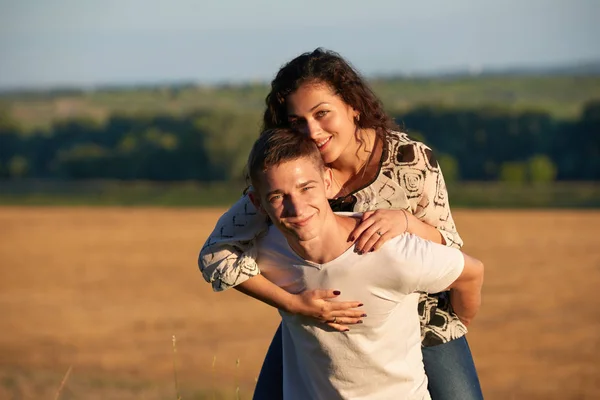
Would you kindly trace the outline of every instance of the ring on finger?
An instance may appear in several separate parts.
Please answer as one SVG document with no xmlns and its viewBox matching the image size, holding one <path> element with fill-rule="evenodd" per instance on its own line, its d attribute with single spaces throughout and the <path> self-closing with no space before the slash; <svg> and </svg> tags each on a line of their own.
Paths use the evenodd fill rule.
<svg viewBox="0 0 600 400">
<path fill-rule="evenodd" d="M 378 230 L 378 231 L 375 232 L 380 236 L 384 235 L 381 233 L 382 232 Z"/>
<path fill-rule="evenodd" d="M 332 323 L 336 323 L 337 319 L 338 318 L 334 316 L 333 321 L 332 319 Z"/>
</svg>

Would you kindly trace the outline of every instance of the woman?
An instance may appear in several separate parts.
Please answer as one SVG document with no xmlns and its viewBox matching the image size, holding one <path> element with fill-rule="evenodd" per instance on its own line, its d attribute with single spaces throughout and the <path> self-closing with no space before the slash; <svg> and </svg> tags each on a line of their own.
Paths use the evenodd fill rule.
<svg viewBox="0 0 600 400">
<path fill-rule="evenodd" d="M 319 49 L 303 54 L 281 68 L 271 85 L 263 121 L 264 129 L 289 125 L 300 134 L 309 135 L 317 144 L 325 162 L 332 171 L 337 193 L 331 203 L 334 210 L 365 212 L 362 222 L 350 236 L 358 238 L 356 247 L 359 252 L 374 251 L 391 238 L 406 232 L 446 245 L 460 247 L 462 242 L 455 228 L 447 200 L 447 194 L 441 171 L 429 148 L 394 130 L 395 126 L 383 110 L 381 103 L 355 70 L 336 53 Z M 199 264 L 204 276 L 217 291 L 232 287 L 269 304 L 287 311 L 313 317 L 338 330 L 347 330 L 362 319 L 359 302 L 328 302 L 339 293 L 333 289 L 295 294 L 288 293 L 260 276 L 252 241 L 266 229 L 267 224 L 245 196 L 222 217 L 200 253 Z M 466 327 L 452 311 L 447 293 L 433 295 L 422 295 L 419 307 L 421 318 L 424 363 L 429 382 L 429 390 L 433 399 L 481 399 L 482 395 L 471 354 L 465 338 Z M 281 338 L 278 330 L 267 354 L 255 392 L 255 399 L 281 399 Z"/>
</svg>

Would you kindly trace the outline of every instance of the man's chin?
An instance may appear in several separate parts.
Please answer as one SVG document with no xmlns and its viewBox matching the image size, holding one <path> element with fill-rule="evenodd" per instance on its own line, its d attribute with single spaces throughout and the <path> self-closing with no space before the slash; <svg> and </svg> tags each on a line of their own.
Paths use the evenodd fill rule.
<svg viewBox="0 0 600 400">
<path fill-rule="evenodd" d="M 295 241 L 302 242 L 307 241 L 313 239 L 315 236 L 313 232 L 305 229 L 289 229 L 289 228 L 285 230 L 288 236 L 292 237 Z"/>
</svg>

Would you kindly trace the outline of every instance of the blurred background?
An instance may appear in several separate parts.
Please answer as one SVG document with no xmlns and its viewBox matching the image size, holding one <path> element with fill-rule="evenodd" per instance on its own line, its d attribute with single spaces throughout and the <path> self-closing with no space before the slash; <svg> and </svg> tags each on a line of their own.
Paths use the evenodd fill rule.
<svg viewBox="0 0 600 400">
<path fill-rule="evenodd" d="M 269 82 L 285 61 L 320 46 L 339 52 L 366 77 L 396 122 L 411 136 L 433 147 L 445 175 L 457 225 L 469 251 L 487 264 L 484 308 L 468 335 L 487 399 L 590 399 L 599 397 L 600 319 L 595 291 L 600 283 L 600 252 L 594 228 L 600 223 L 600 38 L 600 3 L 593 0 L 508 0 L 501 2 L 466 0 L 417 2 L 374 0 L 364 3 L 307 0 L 303 2 L 221 0 L 21 1 L 0 0 L 0 315 L 0 398 L 23 399 L 46 397 L 74 398 L 250 398 L 262 359 L 279 320 L 276 311 L 233 291 L 213 294 L 196 267 L 197 254 L 216 221 L 244 189 L 243 168 L 251 144 L 257 136 Z"/>
</svg>

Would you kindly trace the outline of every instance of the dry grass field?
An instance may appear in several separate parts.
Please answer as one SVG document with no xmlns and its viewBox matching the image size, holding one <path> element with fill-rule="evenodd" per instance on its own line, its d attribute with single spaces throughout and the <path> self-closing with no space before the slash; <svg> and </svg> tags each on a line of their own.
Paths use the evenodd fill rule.
<svg viewBox="0 0 600 400">
<path fill-rule="evenodd" d="M 212 293 L 196 267 L 197 252 L 223 209 L 212 209 L 1 207 L 0 220 L 0 399 L 54 399 L 62 378 L 71 365 L 73 370 L 60 394 L 60 399 L 176 399 L 173 362 L 176 361 L 179 391 L 183 399 L 239 398 L 249 399 L 263 356 L 279 319 L 275 311 L 236 292 Z M 514 211 L 457 210 L 454 217 L 467 244 L 465 250 L 485 261 L 487 267 L 483 309 L 468 335 L 487 399 L 600 399 L 600 300 L 595 290 L 600 290 L 600 242 L 596 229 L 600 224 L 600 211 Z M 177 337 L 177 354 L 173 357 L 172 335 Z"/>
</svg>

